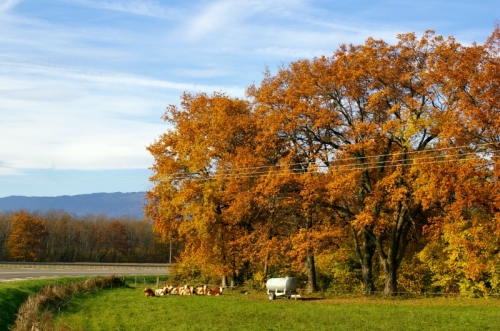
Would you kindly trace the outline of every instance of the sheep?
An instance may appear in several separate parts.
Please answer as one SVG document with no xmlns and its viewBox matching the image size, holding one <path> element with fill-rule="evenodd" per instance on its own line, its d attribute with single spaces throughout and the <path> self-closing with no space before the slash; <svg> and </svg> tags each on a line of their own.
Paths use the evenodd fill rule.
<svg viewBox="0 0 500 331">
<path fill-rule="evenodd" d="M 151 288 L 147 287 L 142 291 L 145 293 L 145 297 L 151 297 L 155 296 L 155 293 Z"/>
<path fill-rule="evenodd" d="M 167 287 L 169 294 L 179 294 L 179 289 L 169 284 Z"/>
<path fill-rule="evenodd" d="M 201 286 L 199 286 L 195 288 L 194 294 L 198 294 L 201 295 L 207 294 L 207 286 L 205 285 Z"/>
<path fill-rule="evenodd" d="M 156 289 L 155 291 L 155 295 L 158 296 L 163 296 L 167 294 L 168 294 L 168 290 L 166 286 L 160 289 Z"/>
<path fill-rule="evenodd" d="M 185 286 L 179 289 L 179 294 L 182 295 L 189 295 L 193 294 L 193 287 L 186 284 L 187 285 L 183 285 Z"/>
<path fill-rule="evenodd" d="M 174 287 L 170 284 L 162 289 L 156 290 L 156 295 L 178 294 L 179 295 L 212 295 L 216 296 L 217 295 L 221 295 L 223 291 L 222 287 L 212 289 L 208 289 L 207 285 L 199 286 L 195 287 L 187 285 L 187 284 L 181 287 Z M 162 290 L 164 294 L 160 294 Z"/>
<path fill-rule="evenodd" d="M 223 288 L 222 287 L 218 287 L 220 288 L 210 289 L 208 290 L 207 295 L 221 295 L 223 291 Z"/>
</svg>

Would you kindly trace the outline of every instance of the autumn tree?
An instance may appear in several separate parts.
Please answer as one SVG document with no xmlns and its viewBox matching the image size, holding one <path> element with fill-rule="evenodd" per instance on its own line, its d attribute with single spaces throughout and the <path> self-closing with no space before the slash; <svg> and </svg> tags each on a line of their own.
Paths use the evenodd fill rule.
<svg viewBox="0 0 500 331">
<path fill-rule="evenodd" d="M 13 215 L 12 222 L 12 230 L 8 239 L 7 244 L 10 256 L 14 259 L 20 261 L 38 261 L 43 250 L 43 238 L 47 236 L 48 234 L 43 222 L 22 210 Z"/>
<path fill-rule="evenodd" d="M 123 261 L 129 250 L 128 235 L 125 227 L 120 221 L 114 220 L 107 223 L 102 230 L 98 237 L 98 241 L 97 245 L 98 249 L 98 261 L 101 262 L 105 261 L 105 260 L 108 255 L 110 256 L 109 260 L 112 262 L 117 262 L 117 258 Z"/>
<path fill-rule="evenodd" d="M 285 257 L 290 265 L 302 264 L 306 270 L 309 291 L 315 290 L 315 255 L 338 247 L 336 238 L 345 239 L 346 228 L 351 231 L 352 245 L 361 267 L 364 292 L 369 293 L 375 289 L 373 267 L 375 256 L 384 276 L 384 294 L 391 295 L 398 292 L 398 271 L 410 246 L 412 255 L 425 245 L 426 238 L 438 239 L 447 252 L 468 248 L 467 264 L 474 262 L 476 267 L 458 272 L 477 281 L 491 278 L 491 264 L 480 258 L 471 259 L 480 249 L 487 249 L 493 259 L 497 253 L 495 236 L 484 236 L 485 242 L 467 246 L 468 241 L 481 237 L 481 226 L 491 234 L 497 223 L 499 215 L 498 151 L 499 137 L 499 26 L 484 45 L 462 46 L 451 37 L 445 39 L 428 30 L 420 39 L 414 33 L 400 34 L 395 45 L 370 38 L 362 45 L 342 45 L 333 55 L 298 61 L 282 67 L 273 75 L 268 69 L 260 86 L 250 86 L 247 91 L 248 101 L 233 99 L 219 93 L 212 96 L 183 94 L 181 107 L 170 106 L 163 118 L 174 127 L 147 148 L 155 158 L 153 166 L 155 188 L 148 193 L 149 204 L 144 211 L 163 238 L 173 237 L 186 245 L 181 261 L 197 262 L 221 273 L 234 273 L 257 260 L 262 261 L 264 278 L 276 257 Z"/>
<path fill-rule="evenodd" d="M 7 260 L 8 255 L 7 252 L 7 241 L 9 237 L 11 229 L 11 219 L 12 215 L 9 213 L 0 213 L 0 260 Z"/>
<path fill-rule="evenodd" d="M 440 83 L 443 100 L 453 100 L 447 112 L 446 129 L 439 144 L 442 149 L 439 156 L 443 162 L 438 162 L 421 166 L 419 178 L 415 185 L 426 209 L 439 208 L 440 213 L 430 219 L 430 224 L 425 230 L 434 240 L 420 254 L 421 259 L 428 260 L 433 273 L 434 284 L 445 289 L 464 292 L 471 291 L 487 292 L 493 288 L 498 289 L 500 277 L 498 268 L 500 245 L 498 238 L 500 237 L 498 164 L 500 148 L 500 69 L 499 53 L 500 37 L 500 27 L 497 25 L 493 33 L 484 45 L 461 46 L 447 52 L 445 56 L 436 60 L 435 80 Z"/>
<path fill-rule="evenodd" d="M 166 240 L 170 238 L 184 243 L 185 247 L 182 257 L 185 266 L 210 274 L 222 276 L 236 273 L 241 266 L 243 257 L 231 246 L 241 230 L 240 219 L 229 217 L 225 212 L 229 204 L 228 197 L 225 193 L 226 181 L 226 170 L 236 162 L 232 155 L 251 155 L 252 150 L 248 148 L 254 128 L 251 121 L 249 104 L 245 101 L 231 98 L 216 92 L 212 97 L 205 94 L 193 95 L 185 93 L 182 98 L 181 109 L 174 105 L 170 106 L 165 113 L 164 119 L 176 128 L 164 134 L 155 142 L 148 147 L 155 160 L 153 167 L 154 174 L 151 179 L 156 186 L 146 194 L 149 202 L 145 209 L 145 216 L 153 222 L 155 230 Z"/>
<path fill-rule="evenodd" d="M 363 46 L 343 46 L 332 56 L 294 62 L 273 76 L 268 72 L 260 87 L 251 87 L 248 94 L 254 98 L 257 113 L 261 114 L 268 137 L 274 137 L 276 147 L 285 146 L 281 159 L 292 165 L 289 154 L 306 156 L 299 162 L 306 165 L 317 165 L 329 180 L 330 207 L 337 220 L 347 220 L 352 229 L 363 273 L 363 282 L 367 293 L 373 289 L 371 260 L 376 252 L 385 273 L 385 294 L 397 293 L 397 272 L 410 241 L 417 238 L 431 211 L 422 209 L 422 203 L 415 195 L 414 183 L 418 174 L 419 157 L 436 158 L 436 154 L 429 156 L 426 152 L 448 144 L 451 137 L 455 143 L 472 142 L 458 136 L 451 123 L 458 118 L 460 123 L 477 116 L 459 112 L 471 109 L 463 91 L 474 91 L 478 85 L 471 77 L 471 71 L 488 72 L 478 64 L 494 62 L 477 55 L 478 47 L 467 48 L 460 45 L 452 38 L 444 39 L 428 31 L 419 41 L 414 34 L 399 35 L 397 45 L 390 45 L 380 40 L 369 39 Z M 495 91 L 490 84 L 483 88 L 491 99 Z M 495 74 L 495 65 L 490 65 L 491 74 L 482 78 L 482 84 Z M 469 71 L 458 77 L 456 67 Z M 484 137 L 482 128 L 473 131 L 479 137 Z M 490 99 L 483 98 L 485 108 L 492 105 Z M 465 88 L 451 84 L 455 81 L 466 84 Z M 480 60 L 471 67 L 469 59 Z M 442 69 L 445 64 L 451 67 L 446 70 Z M 451 60 L 458 61 L 454 67 Z"/>
<path fill-rule="evenodd" d="M 43 216 L 43 221 L 49 235 L 44 239 L 46 248 L 46 259 L 50 261 L 67 262 L 74 262 L 79 254 L 79 250 L 81 249 L 81 231 L 82 223 L 78 222 L 75 217 L 63 211 L 57 211 L 54 210 L 46 212 Z"/>
</svg>

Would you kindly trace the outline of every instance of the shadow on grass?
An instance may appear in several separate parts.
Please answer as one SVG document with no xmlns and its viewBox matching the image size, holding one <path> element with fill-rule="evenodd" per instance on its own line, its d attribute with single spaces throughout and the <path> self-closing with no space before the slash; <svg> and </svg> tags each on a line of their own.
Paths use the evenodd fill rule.
<svg viewBox="0 0 500 331">
<path fill-rule="evenodd" d="M 19 307 L 27 300 L 29 294 L 34 291 L 26 289 L 23 290 L 10 287 L 0 287 L 1 306 L 0 313 L 0 331 L 7 330 L 14 324 Z"/>
</svg>

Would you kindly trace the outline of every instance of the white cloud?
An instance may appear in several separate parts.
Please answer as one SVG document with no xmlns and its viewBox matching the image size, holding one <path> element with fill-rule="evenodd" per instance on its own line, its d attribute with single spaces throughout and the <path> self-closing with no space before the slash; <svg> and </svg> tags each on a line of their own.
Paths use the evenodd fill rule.
<svg viewBox="0 0 500 331">
<path fill-rule="evenodd" d="M 70 100 L 74 100 L 83 95 L 77 91 L 66 89 L 68 88 L 62 88 L 38 87 L 36 88 L 8 88 L 0 89 L 0 97 L 7 99 L 25 100 L 40 101 L 48 101 L 56 103 L 64 102 Z"/>
<path fill-rule="evenodd" d="M 184 91 L 199 92 L 204 91 L 210 93 L 213 91 L 224 91 L 232 95 L 243 95 L 243 89 L 237 87 L 181 83 L 128 74 L 108 71 L 83 69 L 68 67 L 46 66 L 23 63 L 7 62 L 0 62 L 0 72 L 4 71 L 12 75 L 14 72 L 29 75 L 39 75 L 47 77 L 54 77 L 94 83 L 105 85 L 120 85 L 150 88 L 169 89 L 180 91 Z M 24 93 L 28 93 L 25 89 Z"/>
<path fill-rule="evenodd" d="M 0 87 L 10 86 L 0 90 L 0 113 L 2 118 L 0 134 L 0 141 L 9 142 L 2 145 L 2 163 L 0 174 L 4 175 L 16 173 L 15 169 L 51 168 L 66 169 L 107 169 L 146 168 L 152 165 L 152 160 L 145 148 L 149 144 L 168 127 L 160 118 L 167 104 L 177 102 L 179 94 L 160 89 L 149 91 L 148 86 L 106 83 L 104 88 L 96 86 L 95 82 L 102 80 L 102 76 L 88 76 L 83 80 L 57 75 L 42 75 L 43 71 L 36 72 L 0 74 Z"/>
<path fill-rule="evenodd" d="M 85 0 L 68 0 L 74 3 L 95 8 L 109 10 L 118 11 L 136 15 L 148 16 L 153 17 L 173 19 L 178 19 L 180 15 L 179 11 L 175 9 L 163 6 L 155 1 L 135 0 L 121 1 L 101 0 L 97 1 Z"/>
<path fill-rule="evenodd" d="M 206 8 L 205 8 L 197 15 L 190 20 L 189 28 L 187 31 L 187 35 L 191 38 L 195 39 L 203 37 L 205 35 L 210 34 L 219 29 L 227 25 L 232 21 L 236 21 L 241 16 L 241 12 L 237 10 L 236 4 L 237 2 L 220 1 L 212 4 Z"/>
<path fill-rule="evenodd" d="M 17 175 L 19 174 L 19 170 L 13 167 L 11 163 L 2 161 L 0 161 L 0 176 L 4 176 Z"/>
<path fill-rule="evenodd" d="M 235 35 L 233 31 L 240 31 L 243 29 L 254 29 L 256 24 L 260 21 L 260 16 L 267 17 L 273 17 L 277 19 L 285 17 L 290 17 L 290 11 L 296 12 L 303 8 L 302 1 L 283 1 L 279 0 L 271 1 L 247 0 L 239 1 L 221 0 L 214 2 L 198 11 L 198 13 L 189 20 L 187 32 L 188 37 L 194 39 L 198 39 L 214 33 L 221 33 L 225 35 L 231 34 Z M 248 22 L 250 18 L 254 19 L 258 22 L 250 25 Z"/>
<path fill-rule="evenodd" d="M 0 0 L 0 141 L 2 141 L 0 175 L 25 173 L 26 169 L 85 169 L 148 168 L 153 161 L 145 147 L 169 128 L 160 118 L 168 104 L 178 104 L 182 92 L 205 92 L 222 91 L 232 96 L 243 97 L 245 87 L 262 79 L 262 72 L 267 65 L 271 69 L 297 59 L 332 54 L 341 43 L 362 44 L 369 35 L 393 43 L 397 34 L 437 27 L 437 34 L 460 36 L 456 40 L 475 40 L 481 43 L 491 32 L 494 23 L 488 21 L 494 14 L 498 0 L 486 0 L 466 8 L 449 1 L 435 3 L 428 0 L 406 4 L 394 0 L 378 2 L 362 1 L 358 3 L 296 0 L 219 0 L 185 1 L 141 0 L 33 0 L 24 4 L 19 0 Z M 439 27 L 449 29 L 440 32 Z M 428 11 L 429 6 L 437 10 Z"/>
<path fill-rule="evenodd" d="M 8 10 L 14 7 L 18 4 L 22 2 L 24 0 L 3 0 L 1 1 L 0 2 L 0 12 L 3 12 Z"/>
<path fill-rule="evenodd" d="M 207 78 L 226 77 L 231 75 L 231 72 L 229 70 L 221 68 L 209 68 L 205 69 L 177 69 L 173 71 L 178 75 L 181 76 L 196 78 Z"/>
<path fill-rule="evenodd" d="M 147 168 L 152 165 L 152 158 L 145 148 L 170 127 L 160 118 L 168 104 L 177 104 L 182 91 L 198 92 L 203 91 L 208 93 L 217 90 L 243 95 L 243 89 L 170 82 L 145 77 L 113 72 L 62 67 L 0 62 L 0 100 L 0 112 L 2 119 L 0 134 L 0 141 L 9 141 L 2 148 L 2 160 L 9 163 L 10 167 L 1 166 L 0 175 L 16 174 L 15 169 L 55 168 L 62 169 L 116 169 Z"/>
<path fill-rule="evenodd" d="M 2 147 L 2 156 L 12 168 L 22 169 L 55 167 L 59 169 L 105 169 L 148 168 L 152 163 L 152 159 L 144 148 L 169 127 L 160 118 L 164 108 L 163 104 L 147 101 L 136 96 L 123 96 L 120 100 L 119 96 L 93 95 L 87 90 L 87 96 L 77 100 L 61 102 L 56 106 L 53 102 L 34 100 L 16 100 L 0 99 L 2 113 L 6 110 L 18 114 L 14 116 L 2 116 L 2 129 L 0 133 L 0 140 L 9 142 Z"/>
</svg>

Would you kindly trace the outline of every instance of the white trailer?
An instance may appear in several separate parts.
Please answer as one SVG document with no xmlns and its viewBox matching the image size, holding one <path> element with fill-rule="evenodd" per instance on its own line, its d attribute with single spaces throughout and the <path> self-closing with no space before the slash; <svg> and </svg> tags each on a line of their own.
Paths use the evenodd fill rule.
<svg viewBox="0 0 500 331">
<path fill-rule="evenodd" d="M 297 287 L 297 280 L 291 277 L 286 277 L 284 278 L 271 278 L 266 282 L 267 294 L 269 299 L 272 300 L 276 299 L 278 297 L 284 297 L 288 299 L 292 298 L 292 297 L 296 299 L 301 297 L 296 291 Z"/>
</svg>

